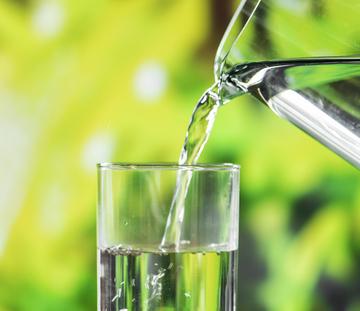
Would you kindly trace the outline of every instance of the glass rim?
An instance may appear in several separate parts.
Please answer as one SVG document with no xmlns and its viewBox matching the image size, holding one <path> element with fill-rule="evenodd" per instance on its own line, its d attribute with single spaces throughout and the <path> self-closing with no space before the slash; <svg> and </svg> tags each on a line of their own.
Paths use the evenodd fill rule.
<svg viewBox="0 0 360 311">
<path fill-rule="evenodd" d="M 128 171 L 133 170 L 146 171 L 153 170 L 179 170 L 202 171 L 231 171 L 236 172 L 240 171 L 240 165 L 229 163 L 211 163 L 187 164 L 178 164 L 174 162 L 145 163 L 138 163 L 116 162 L 103 162 L 97 164 L 97 169 L 120 170 Z"/>
</svg>

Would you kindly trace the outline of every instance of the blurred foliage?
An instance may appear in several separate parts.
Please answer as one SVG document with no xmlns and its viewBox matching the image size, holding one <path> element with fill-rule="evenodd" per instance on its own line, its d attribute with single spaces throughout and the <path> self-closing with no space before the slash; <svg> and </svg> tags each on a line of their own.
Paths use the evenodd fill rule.
<svg viewBox="0 0 360 311">
<path fill-rule="evenodd" d="M 212 81 L 212 65 L 217 43 L 233 7 L 224 3 L 228 9 L 219 10 L 219 1 L 164 0 L 108 1 L 83 0 L 71 1 L 0 0 L 0 159 L 3 165 L 0 181 L 0 311 L 33 310 L 94 310 L 96 306 L 96 162 L 103 161 L 156 162 L 177 160 L 189 118 L 196 100 Z M 252 99 L 242 97 L 221 110 L 212 135 L 201 162 L 233 162 L 242 164 L 240 259 L 240 310 L 360 310 L 360 181 L 358 171 Z"/>
</svg>

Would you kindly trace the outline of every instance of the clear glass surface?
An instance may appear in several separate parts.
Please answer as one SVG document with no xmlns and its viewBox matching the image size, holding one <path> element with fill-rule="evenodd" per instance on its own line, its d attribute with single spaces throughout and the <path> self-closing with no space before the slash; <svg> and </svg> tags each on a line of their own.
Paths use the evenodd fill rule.
<svg viewBox="0 0 360 311">
<path fill-rule="evenodd" d="M 358 13 L 360 8 L 360 1 L 323 0 L 319 1 L 307 0 L 242 0 L 222 40 L 215 59 L 215 75 L 223 102 L 235 97 L 248 93 L 260 100 L 281 117 L 288 120 L 360 169 L 360 48 L 358 43 L 360 38 Z"/>
<path fill-rule="evenodd" d="M 359 27 L 358 13 L 360 9 L 360 2 L 356 0 L 323 0 L 319 1 L 309 0 L 242 0 L 227 29 L 219 46 L 215 60 L 215 75 L 219 78 L 221 73 L 229 70 L 237 64 L 278 60 L 304 58 L 351 56 L 360 55 L 359 36 Z"/>
<path fill-rule="evenodd" d="M 108 163 L 98 165 L 99 179 L 98 225 L 98 310 L 236 310 L 236 293 L 239 205 L 239 167 L 231 164 L 203 165 L 145 164 L 140 165 Z M 180 246 L 174 249 L 168 248 L 164 251 L 161 246 L 179 174 L 185 171 L 191 172 L 191 179 L 184 203 L 183 221 L 181 225 Z"/>
</svg>

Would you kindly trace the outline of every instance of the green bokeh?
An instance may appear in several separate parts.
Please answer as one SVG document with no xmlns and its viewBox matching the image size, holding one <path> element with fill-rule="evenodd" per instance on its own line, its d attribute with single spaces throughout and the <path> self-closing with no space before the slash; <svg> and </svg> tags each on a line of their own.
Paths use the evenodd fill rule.
<svg viewBox="0 0 360 311">
<path fill-rule="evenodd" d="M 217 17 L 227 22 L 227 16 L 217 16 L 212 7 L 216 1 L 169 0 L 101 1 L 88 0 L 43 2 L 27 0 L 0 0 L 0 158 L 2 165 L 0 180 L 0 311 L 35 310 L 96 310 L 96 161 L 146 162 L 177 161 L 188 121 L 197 99 L 212 82 L 212 64 L 219 36 L 214 31 Z M 202 157 L 202 162 L 232 162 L 241 164 L 240 306 L 242 310 L 360 310 L 360 180 L 358 171 L 332 153 L 252 99 L 243 97 L 220 110 L 212 135 Z M 135 78 L 146 64 L 164 75 L 165 85 L 158 97 L 142 99 L 134 86 Z M 53 21 L 42 20 L 43 9 Z"/>
</svg>

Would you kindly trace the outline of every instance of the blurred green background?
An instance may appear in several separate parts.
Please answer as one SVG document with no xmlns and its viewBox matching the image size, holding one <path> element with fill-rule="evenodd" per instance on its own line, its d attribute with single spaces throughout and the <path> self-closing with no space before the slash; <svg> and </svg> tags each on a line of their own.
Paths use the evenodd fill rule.
<svg viewBox="0 0 360 311">
<path fill-rule="evenodd" d="M 110 0 L 104 1 L 84 0 L 70 1 L 0 0 L 0 158 L 2 165 L 0 177 L 0 311 L 33 310 L 96 310 L 96 163 L 102 161 L 142 162 L 177 161 L 190 115 L 199 96 L 213 81 L 213 60 L 217 46 L 237 3 L 218 0 Z M 359 172 L 344 161 L 252 99 L 242 97 L 220 110 L 212 135 L 200 162 L 232 162 L 241 164 L 240 279 L 239 297 L 241 310 L 360 310 L 360 185 Z"/>
</svg>

